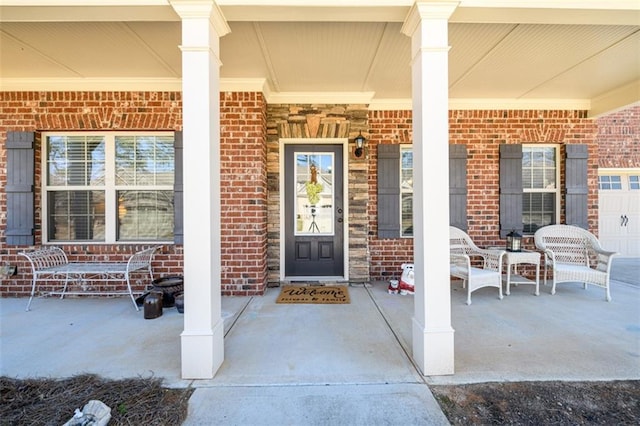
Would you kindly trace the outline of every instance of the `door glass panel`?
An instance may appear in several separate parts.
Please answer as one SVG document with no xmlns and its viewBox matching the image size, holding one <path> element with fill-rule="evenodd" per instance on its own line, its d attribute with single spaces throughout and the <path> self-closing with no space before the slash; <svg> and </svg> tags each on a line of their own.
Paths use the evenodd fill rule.
<svg viewBox="0 0 640 426">
<path fill-rule="evenodd" d="M 295 152 L 295 186 L 296 190 L 295 199 L 295 235 L 333 235 L 334 231 L 334 153 L 323 153 Z"/>
</svg>

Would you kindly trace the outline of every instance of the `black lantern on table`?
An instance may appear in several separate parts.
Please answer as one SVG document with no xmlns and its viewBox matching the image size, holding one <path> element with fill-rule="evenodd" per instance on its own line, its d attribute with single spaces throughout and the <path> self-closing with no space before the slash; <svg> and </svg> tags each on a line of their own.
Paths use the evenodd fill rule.
<svg viewBox="0 0 640 426">
<path fill-rule="evenodd" d="M 511 232 L 507 234 L 506 241 L 506 250 L 510 252 L 521 252 L 521 247 L 522 235 L 513 229 Z"/>
</svg>

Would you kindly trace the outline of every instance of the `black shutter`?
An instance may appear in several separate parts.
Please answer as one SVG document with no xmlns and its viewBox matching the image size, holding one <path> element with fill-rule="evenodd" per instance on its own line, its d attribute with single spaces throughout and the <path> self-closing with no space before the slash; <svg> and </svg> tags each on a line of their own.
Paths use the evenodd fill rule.
<svg viewBox="0 0 640 426">
<path fill-rule="evenodd" d="M 518 144 L 501 144 L 500 147 L 500 220 L 500 238 L 506 238 L 506 235 L 513 230 L 523 233 L 523 214 L 522 210 L 523 198 L 522 167 L 522 145 Z"/>
<path fill-rule="evenodd" d="M 34 150 L 35 132 L 26 132 L 8 131 L 6 143 L 7 159 L 7 181 L 5 190 L 7 200 L 6 241 L 6 245 L 31 245 L 35 244 L 34 229 L 35 217 L 34 200 Z"/>
<path fill-rule="evenodd" d="M 588 188 L 587 171 L 588 149 L 587 145 L 566 145 L 565 183 L 566 197 L 565 205 L 566 217 L 566 224 L 578 226 L 588 230 L 588 214 L 587 210 L 588 204 Z"/>
<path fill-rule="evenodd" d="M 184 242 L 183 190 L 183 131 L 177 131 L 174 135 L 174 159 L 175 163 L 174 178 L 174 244 L 183 244 Z"/>
<path fill-rule="evenodd" d="M 461 229 L 467 232 L 467 152 L 466 145 L 449 145 L 449 197 L 450 219 L 450 225 Z"/>
<path fill-rule="evenodd" d="M 400 145 L 378 145 L 377 174 L 378 202 L 378 238 L 400 238 Z"/>
</svg>

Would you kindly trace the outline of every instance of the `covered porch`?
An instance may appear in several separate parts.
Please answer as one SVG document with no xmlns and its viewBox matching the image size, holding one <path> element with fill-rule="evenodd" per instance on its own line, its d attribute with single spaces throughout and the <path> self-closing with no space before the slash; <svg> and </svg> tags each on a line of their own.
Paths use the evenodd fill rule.
<svg viewBox="0 0 640 426">
<path fill-rule="evenodd" d="M 639 259 L 615 259 L 610 303 L 605 302 L 603 289 L 571 283 L 560 286 L 556 295 L 550 295 L 548 286 L 541 286 L 540 296 L 533 296 L 533 286 L 521 285 L 511 289 L 511 295 L 499 300 L 491 288 L 476 291 L 471 306 L 465 304 L 466 293 L 456 281 L 451 288 L 452 324 L 455 330 L 455 375 L 422 377 L 411 358 L 413 296 L 389 295 L 385 281 L 349 287 L 351 303 L 346 305 L 295 305 L 274 303 L 280 289 L 270 287 L 264 296 L 222 298 L 222 315 L 224 322 L 225 360 L 215 377 L 209 380 L 185 380 L 181 378 L 180 339 L 184 320 L 174 307 L 165 309 L 161 317 L 148 321 L 123 298 L 36 298 L 29 313 L 24 311 L 26 299 L 1 298 L 2 348 L 1 375 L 12 377 L 66 377 L 89 372 L 108 378 L 161 376 L 170 387 L 196 387 L 189 419 L 219 415 L 223 409 L 250 403 L 264 416 L 274 404 L 294 409 L 302 398 L 323 398 L 323 386 L 330 386 L 332 399 L 341 394 L 346 400 L 365 401 L 381 410 L 393 410 L 398 398 L 415 402 L 417 410 L 438 410 L 427 385 L 504 381 L 640 379 L 638 360 L 640 352 L 640 283 L 638 277 Z"/>
</svg>

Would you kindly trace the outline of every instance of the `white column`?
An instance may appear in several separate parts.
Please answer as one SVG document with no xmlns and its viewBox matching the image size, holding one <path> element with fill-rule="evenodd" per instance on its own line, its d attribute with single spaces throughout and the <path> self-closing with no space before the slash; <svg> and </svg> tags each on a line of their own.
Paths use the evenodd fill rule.
<svg viewBox="0 0 640 426">
<path fill-rule="evenodd" d="M 448 148 L 448 21 L 458 2 L 425 2 L 416 2 L 406 19 L 402 31 L 412 39 L 412 63 L 413 141 L 414 193 L 413 210 L 415 281 L 414 316 L 412 321 L 413 337 L 413 358 L 424 375 L 445 375 L 454 373 L 454 331 L 451 326 L 451 311 L 449 265 L 449 193 Z"/>
<path fill-rule="evenodd" d="M 181 349 L 182 379 L 212 379 L 224 360 L 224 325 L 221 316 L 221 259 L 220 238 L 221 232 L 220 183 L 220 79 L 219 38 L 229 32 L 229 28 L 213 0 L 172 0 L 171 4 L 182 20 L 182 73 L 184 184 L 184 264 L 185 298 L 184 329 L 181 335 Z"/>
</svg>

